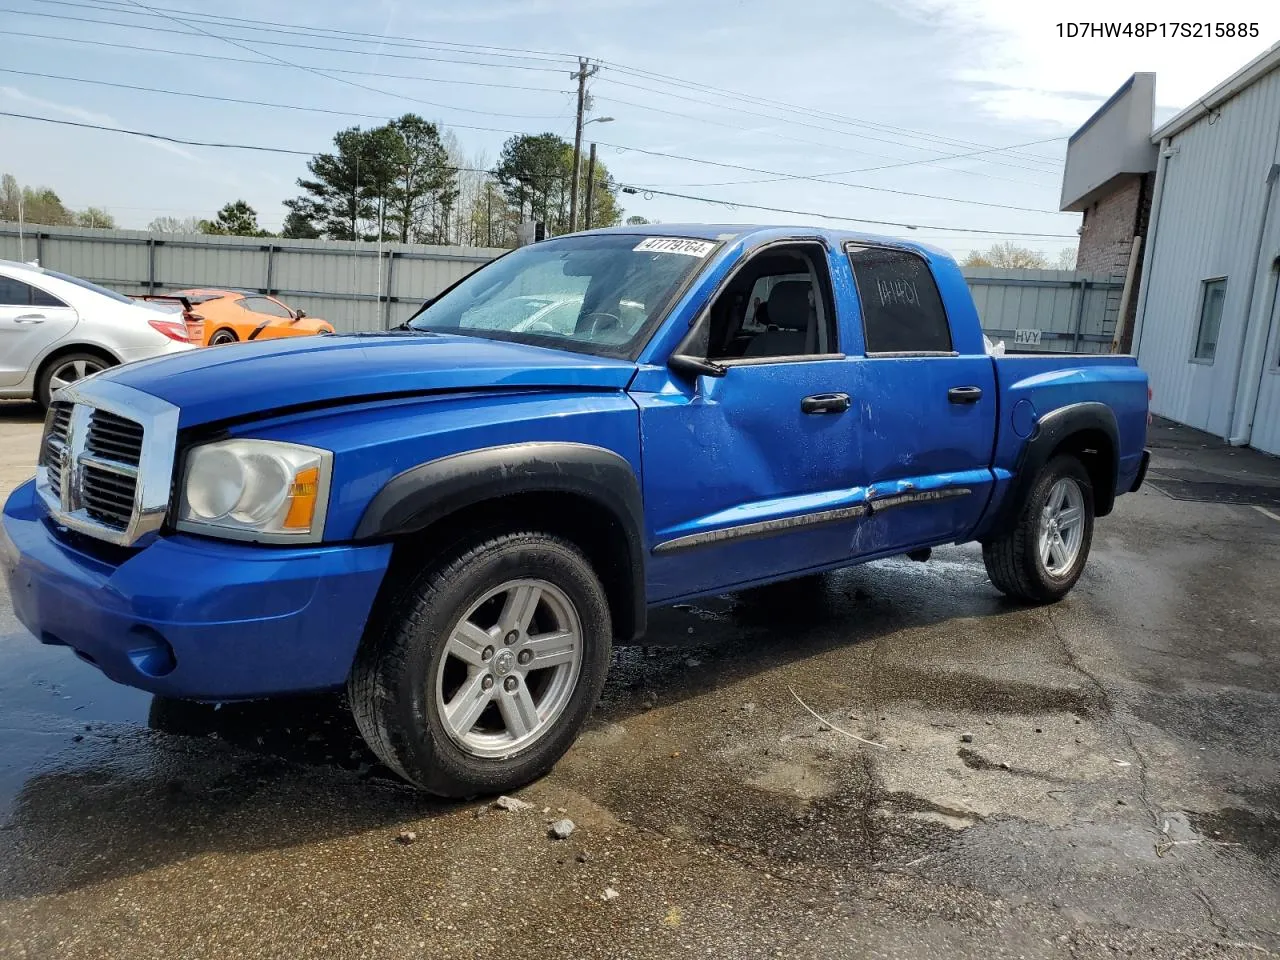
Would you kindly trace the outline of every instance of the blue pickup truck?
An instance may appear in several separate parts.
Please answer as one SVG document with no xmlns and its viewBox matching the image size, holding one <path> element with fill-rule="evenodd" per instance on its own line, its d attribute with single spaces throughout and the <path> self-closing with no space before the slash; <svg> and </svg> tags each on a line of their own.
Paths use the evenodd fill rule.
<svg viewBox="0 0 1280 960">
<path fill-rule="evenodd" d="M 0 554 L 18 618 L 44 643 L 63 644 L 111 678 L 165 696 L 215 702 L 345 686 L 357 724 L 375 754 L 406 779 L 433 793 L 458 797 L 508 789 L 546 772 L 577 737 L 604 684 L 612 643 L 642 636 L 648 608 L 906 553 L 922 558 L 933 545 L 978 541 L 994 587 L 1025 603 L 1055 602 L 1070 590 L 1086 565 L 1095 520 L 1144 480 L 1148 383 L 1130 356 L 990 356 L 962 274 L 948 255 L 915 243 L 829 230 L 697 225 L 598 230 L 528 245 L 487 265 L 428 302 L 398 330 L 224 346 L 110 369 L 60 392 L 49 409 L 35 478 L 14 491 L 4 509 Z"/>
</svg>

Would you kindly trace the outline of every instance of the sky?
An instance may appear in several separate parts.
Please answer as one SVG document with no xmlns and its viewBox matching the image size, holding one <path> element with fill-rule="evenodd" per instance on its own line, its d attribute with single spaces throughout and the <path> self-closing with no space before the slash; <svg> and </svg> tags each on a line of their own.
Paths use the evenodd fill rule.
<svg viewBox="0 0 1280 960">
<path fill-rule="evenodd" d="M 468 157 L 487 168 L 511 134 L 552 131 L 572 140 L 576 57 L 600 64 L 589 84 L 593 116 L 614 119 L 585 127 L 615 179 L 638 190 L 621 198 L 625 211 L 654 220 L 841 224 L 844 217 L 914 226 L 847 225 L 924 240 L 960 254 L 1007 239 L 1049 254 L 1074 245 L 1079 215 L 1057 212 L 1066 139 L 1133 71 L 1157 73 L 1157 123 L 1187 106 L 1280 38 L 1280 4 L 1244 0 L 1192 3 L 1181 0 L 1075 0 L 1068 11 L 1074 22 L 1257 22 L 1258 38 L 1070 38 L 1059 36 L 1065 5 L 1011 0 L 813 0 L 794 6 L 765 0 L 469 0 L 465 3 L 311 0 L 0 0 L 0 112 L 139 130 L 185 139 L 284 148 L 299 155 L 183 145 L 0 115 L 0 168 L 27 184 L 53 187 L 69 206 L 106 208 L 123 228 L 143 228 L 154 216 L 209 217 L 225 202 L 243 198 L 256 208 L 263 226 L 278 230 L 309 153 L 330 149 L 334 132 L 351 125 L 371 126 L 412 110 L 454 132 Z M 197 96 L 179 96 L 125 88 L 150 87 Z"/>
</svg>

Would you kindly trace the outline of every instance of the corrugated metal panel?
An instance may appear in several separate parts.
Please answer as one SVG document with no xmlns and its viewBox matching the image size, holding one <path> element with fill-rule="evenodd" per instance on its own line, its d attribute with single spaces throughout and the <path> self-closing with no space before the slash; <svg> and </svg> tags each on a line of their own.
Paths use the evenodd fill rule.
<svg viewBox="0 0 1280 960">
<path fill-rule="evenodd" d="M 962 270 L 972 292 L 984 332 L 994 340 L 1004 340 L 1010 348 L 1017 329 L 1038 329 L 1043 333 L 1040 348 L 1024 347 L 1049 352 L 1107 352 L 1114 331 L 1123 277 L 1050 270 L 1019 270 L 967 267 Z"/>
<path fill-rule="evenodd" d="M 195 287 L 240 288 L 273 293 L 311 315 L 328 319 L 341 331 L 384 329 L 403 321 L 427 299 L 504 251 L 455 247 L 316 240 L 149 234 L 144 232 L 27 225 L 20 239 L 17 224 L 0 223 L 0 259 L 25 260 L 37 259 L 45 266 L 96 282 L 128 294 L 163 293 Z"/>
<path fill-rule="evenodd" d="M 1280 71 L 1275 71 L 1176 135 L 1170 144 L 1178 152 L 1167 160 L 1158 222 L 1154 227 L 1138 357 L 1153 382 L 1153 412 L 1224 437 L 1230 432 L 1229 416 L 1238 376 L 1237 359 L 1245 332 L 1250 276 L 1269 168 L 1276 160 L 1275 145 L 1280 114 Z M 1193 360 L 1204 280 L 1227 277 L 1227 294 L 1213 363 Z M 1272 229 L 1264 248 L 1252 305 L 1256 322 L 1251 338 L 1261 350 L 1261 319 L 1270 306 L 1270 264 L 1279 253 L 1276 231 Z M 1279 218 L 1273 201 L 1272 220 Z"/>
</svg>

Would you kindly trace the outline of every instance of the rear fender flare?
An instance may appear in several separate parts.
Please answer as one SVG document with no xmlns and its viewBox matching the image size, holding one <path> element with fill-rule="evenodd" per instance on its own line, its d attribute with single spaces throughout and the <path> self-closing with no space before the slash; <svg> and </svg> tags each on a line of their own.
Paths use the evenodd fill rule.
<svg viewBox="0 0 1280 960">
<path fill-rule="evenodd" d="M 1114 504 L 1119 452 L 1119 433 L 1115 414 L 1107 404 L 1096 402 L 1082 402 L 1057 408 L 1040 418 L 1033 433 L 1023 448 L 999 516 L 991 528 L 996 532 L 1004 532 L 1014 523 L 1039 474 L 1057 449 L 1073 435 L 1087 431 L 1102 432 L 1109 440 L 1112 467 L 1110 483 L 1094 489 L 1095 514 L 1100 517 L 1110 513 Z"/>
</svg>

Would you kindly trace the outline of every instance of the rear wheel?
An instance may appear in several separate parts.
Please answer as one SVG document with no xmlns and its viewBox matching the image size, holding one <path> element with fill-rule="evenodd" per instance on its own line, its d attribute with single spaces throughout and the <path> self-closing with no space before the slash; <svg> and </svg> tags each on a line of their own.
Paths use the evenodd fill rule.
<svg viewBox="0 0 1280 960">
<path fill-rule="evenodd" d="M 88 353 L 71 353 L 56 358 L 47 364 L 40 377 L 36 391 L 36 398 L 42 407 L 47 408 L 51 400 L 53 393 L 80 380 L 104 370 L 112 364 L 99 355 Z"/>
<path fill-rule="evenodd" d="M 1082 573 L 1090 551 L 1094 520 L 1094 496 L 1089 474 L 1078 458 L 1062 455 L 1051 460 L 1040 472 L 1014 524 L 1000 537 L 983 544 L 983 555 L 988 575 L 995 586 L 1011 597 L 1031 603 L 1055 602 L 1070 591 Z"/>
<path fill-rule="evenodd" d="M 225 328 L 219 330 L 213 334 L 209 341 L 210 346 L 227 344 L 237 342 L 239 338 L 234 331 Z"/>
<path fill-rule="evenodd" d="M 486 537 L 458 549 L 410 582 L 388 609 L 382 624 L 373 626 L 354 664 L 347 691 L 358 727 L 374 753 L 391 768 L 421 788 L 443 796 L 462 797 L 514 789 L 547 772 L 571 745 L 599 696 L 607 672 L 611 645 L 610 617 L 604 591 L 583 554 L 569 542 L 543 533 L 525 532 Z"/>
</svg>

